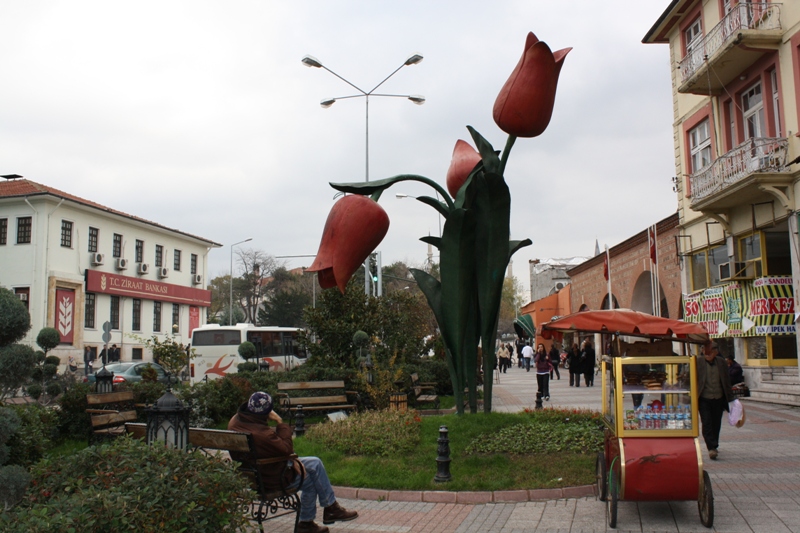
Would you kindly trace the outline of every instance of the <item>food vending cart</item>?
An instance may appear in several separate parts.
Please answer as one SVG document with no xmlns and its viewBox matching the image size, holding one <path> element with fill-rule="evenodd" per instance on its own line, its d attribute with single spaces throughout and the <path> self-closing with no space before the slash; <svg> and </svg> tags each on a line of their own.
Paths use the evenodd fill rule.
<svg viewBox="0 0 800 533">
<path fill-rule="evenodd" d="M 598 455 L 596 466 L 599 499 L 606 502 L 609 527 L 616 527 L 618 501 L 660 501 L 697 500 L 702 525 L 711 528 L 714 518 L 712 486 L 708 474 L 704 471 L 702 454 L 698 434 L 699 421 L 697 408 L 696 358 L 689 353 L 690 345 L 708 343 L 708 335 L 701 325 L 663 318 L 623 309 L 579 312 L 539 326 L 542 336 L 560 338 L 566 332 L 603 334 L 607 336 L 599 359 L 602 376 L 602 411 L 605 428 L 604 449 Z"/>
</svg>

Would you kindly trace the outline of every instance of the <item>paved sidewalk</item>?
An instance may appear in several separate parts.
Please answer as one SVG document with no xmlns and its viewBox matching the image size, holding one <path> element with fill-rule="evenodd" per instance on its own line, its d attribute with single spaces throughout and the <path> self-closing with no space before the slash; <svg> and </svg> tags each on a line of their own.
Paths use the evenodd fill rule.
<svg viewBox="0 0 800 533">
<path fill-rule="evenodd" d="M 745 402 L 747 424 L 739 430 L 723 423 L 719 461 L 711 461 L 705 456 L 704 465 L 712 480 L 715 508 L 714 527 L 709 530 L 700 523 L 696 502 L 619 502 L 618 529 L 607 529 L 604 504 L 593 497 L 569 498 L 513 503 L 483 503 L 479 504 L 435 503 L 416 501 L 373 501 L 343 498 L 344 494 L 351 491 L 341 490 L 340 501 L 345 507 L 359 510 L 358 520 L 330 526 L 332 533 L 379 532 L 416 533 L 461 533 L 484 532 L 510 533 L 631 531 L 644 533 L 657 532 L 800 533 L 800 408 Z M 497 411 L 515 412 L 535 404 L 536 381 L 534 373 L 513 367 L 495 383 L 494 404 Z M 551 401 L 544 404 L 559 407 L 599 409 L 601 389 L 599 375 L 593 387 L 570 388 L 568 373 L 562 372 L 561 379 L 551 382 Z M 286 517 L 267 522 L 265 531 L 283 533 L 292 532 L 292 522 Z M 321 509 L 317 521 L 321 523 Z"/>
</svg>

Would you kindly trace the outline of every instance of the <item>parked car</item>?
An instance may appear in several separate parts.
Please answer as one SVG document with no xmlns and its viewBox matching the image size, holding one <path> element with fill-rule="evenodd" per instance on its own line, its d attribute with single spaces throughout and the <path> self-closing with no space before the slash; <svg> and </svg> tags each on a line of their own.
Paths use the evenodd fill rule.
<svg viewBox="0 0 800 533">
<path fill-rule="evenodd" d="M 113 381 L 115 385 L 124 383 L 139 382 L 142 380 L 142 373 L 146 368 L 151 367 L 157 372 L 159 382 L 167 384 L 167 376 L 163 368 L 159 364 L 150 362 L 123 362 L 110 364 L 104 366 L 108 371 L 114 374 Z M 95 383 L 96 379 L 96 372 L 83 378 L 84 382 Z M 96 371 L 100 371 L 101 366 Z"/>
</svg>

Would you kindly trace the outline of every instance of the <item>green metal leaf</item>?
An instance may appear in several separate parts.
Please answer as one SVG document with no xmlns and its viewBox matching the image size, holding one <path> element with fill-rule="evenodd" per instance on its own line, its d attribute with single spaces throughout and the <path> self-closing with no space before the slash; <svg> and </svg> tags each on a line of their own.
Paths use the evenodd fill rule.
<svg viewBox="0 0 800 533">
<path fill-rule="evenodd" d="M 397 183 L 405 181 L 415 181 L 423 183 L 434 188 L 444 200 L 449 209 L 454 207 L 449 195 L 441 185 L 426 177 L 414 174 L 403 174 L 384 179 L 366 182 L 336 183 L 330 183 L 331 187 L 342 192 L 367 196 L 379 195 L 386 189 Z"/>
<path fill-rule="evenodd" d="M 532 245 L 532 240 L 528 239 L 521 240 L 509 241 L 509 259 L 520 249 L 527 246 Z"/>
<path fill-rule="evenodd" d="M 415 198 L 422 203 L 430 206 L 437 210 L 440 214 L 446 218 L 449 214 L 449 209 L 446 203 L 434 198 L 426 196 L 422 196 Z"/>
<path fill-rule="evenodd" d="M 470 126 L 466 126 L 481 156 L 486 173 L 498 173 L 501 169 L 501 162 L 498 154 L 493 147 L 483 136 Z"/>
<path fill-rule="evenodd" d="M 441 245 L 441 239 L 440 237 L 432 236 L 426 236 L 419 239 L 421 241 L 434 246 L 438 249 L 440 249 Z"/>
</svg>

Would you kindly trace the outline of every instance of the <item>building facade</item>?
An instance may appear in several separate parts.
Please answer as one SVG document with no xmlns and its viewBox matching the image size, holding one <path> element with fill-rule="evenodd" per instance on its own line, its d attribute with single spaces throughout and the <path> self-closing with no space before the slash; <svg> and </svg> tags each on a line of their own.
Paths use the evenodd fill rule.
<svg viewBox="0 0 800 533">
<path fill-rule="evenodd" d="M 542 260 L 536 259 L 529 261 L 530 288 L 530 301 L 533 302 L 554 294 L 562 289 L 571 282 L 567 270 L 587 260 L 587 257 L 573 257 L 571 258 L 551 258 Z"/>
<path fill-rule="evenodd" d="M 713 337 L 723 343 L 723 352 L 734 354 L 757 384 L 763 368 L 771 373 L 775 367 L 797 366 L 796 301 L 800 271 L 798 259 L 798 206 L 800 157 L 800 1 L 672 0 L 642 41 L 670 46 L 674 117 L 675 190 L 678 196 L 679 235 L 677 251 L 682 268 L 683 316 L 687 320 L 703 323 Z"/>
<path fill-rule="evenodd" d="M 152 359 L 141 341 L 156 335 L 163 339 L 166 334 L 172 334 L 187 343 L 192 329 L 206 322 L 206 309 L 210 304 L 211 292 L 205 289 L 208 252 L 220 244 L 105 207 L 62 191 L 15 176 L 0 180 L 0 285 L 13 291 L 26 303 L 31 316 L 32 328 L 24 341 L 35 347 L 36 334 L 44 327 L 54 327 L 61 334 L 61 345 L 50 354 L 61 357 L 63 364 L 71 354 L 80 362 L 85 345 L 97 354 L 103 349 L 106 324 L 109 346 L 116 343 L 123 361 Z"/>
</svg>

